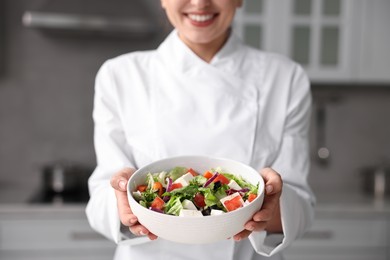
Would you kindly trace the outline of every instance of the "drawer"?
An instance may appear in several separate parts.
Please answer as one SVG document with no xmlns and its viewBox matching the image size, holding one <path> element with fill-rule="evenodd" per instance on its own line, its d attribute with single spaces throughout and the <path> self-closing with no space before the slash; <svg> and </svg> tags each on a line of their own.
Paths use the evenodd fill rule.
<svg viewBox="0 0 390 260">
<path fill-rule="evenodd" d="M 313 254 L 299 255 L 286 254 L 285 256 L 285 260 L 388 260 L 388 258 L 384 255 L 370 255 L 366 254 L 362 255 L 357 255 L 352 253 L 348 254 L 338 254 L 329 253 L 325 254 Z"/>
<path fill-rule="evenodd" d="M 100 248 L 101 249 L 111 249 L 115 248 L 114 242 L 108 240 L 90 228 L 90 227 L 86 219 L 76 219 L 66 220 L 62 219 L 58 220 L 37 220 L 39 219 L 29 220 L 20 219 L 18 220 L 4 220 L 0 221 L 0 250 L 58 250 L 62 250 L 79 249 L 84 250 Z"/>
<path fill-rule="evenodd" d="M 103 251 L 98 249 L 94 250 L 89 250 L 89 252 L 80 252 L 77 250 L 71 252 L 67 251 L 46 251 L 42 250 L 34 251 L 0 251 L 0 259 L 3 260 L 27 260 L 25 259 L 32 260 L 103 260 L 112 259 L 114 254 L 113 250 L 109 251 L 107 250 Z"/>
</svg>

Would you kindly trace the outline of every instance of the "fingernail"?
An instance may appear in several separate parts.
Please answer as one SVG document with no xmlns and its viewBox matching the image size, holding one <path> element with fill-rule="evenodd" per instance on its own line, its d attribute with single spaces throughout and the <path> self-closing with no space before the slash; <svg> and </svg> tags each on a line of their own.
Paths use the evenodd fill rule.
<svg viewBox="0 0 390 260">
<path fill-rule="evenodd" d="M 140 235 L 147 235 L 147 233 L 145 233 L 142 229 L 140 232 Z"/>
<path fill-rule="evenodd" d="M 266 193 L 268 194 L 272 192 L 273 191 L 273 187 L 271 185 L 267 185 L 266 188 Z"/>
<path fill-rule="evenodd" d="M 137 221 L 137 219 L 135 218 L 131 218 L 130 221 L 131 224 L 135 224 Z"/>
<path fill-rule="evenodd" d="M 120 181 L 119 182 L 119 187 L 123 190 L 127 189 L 126 188 L 126 181 L 122 180 Z"/>
</svg>

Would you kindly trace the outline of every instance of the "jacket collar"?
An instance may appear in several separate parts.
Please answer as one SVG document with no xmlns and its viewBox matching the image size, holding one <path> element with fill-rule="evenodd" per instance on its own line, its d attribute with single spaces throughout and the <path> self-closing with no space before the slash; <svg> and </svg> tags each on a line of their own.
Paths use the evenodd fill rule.
<svg viewBox="0 0 390 260">
<path fill-rule="evenodd" d="M 178 32 L 175 28 L 168 36 L 160 45 L 157 50 L 159 54 L 163 57 L 165 63 L 169 66 L 174 67 L 174 69 L 184 73 L 193 69 L 206 68 L 210 66 L 221 69 L 227 71 L 232 71 L 233 69 L 235 57 L 233 56 L 240 55 L 239 50 L 241 49 L 238 47 L 242 44 L 238 38 L 231 32 L 227 41 L 220 51 L 214 56 L 210 63 L 206 62 L 199 57 L 178 37 Z"/>
</svg>

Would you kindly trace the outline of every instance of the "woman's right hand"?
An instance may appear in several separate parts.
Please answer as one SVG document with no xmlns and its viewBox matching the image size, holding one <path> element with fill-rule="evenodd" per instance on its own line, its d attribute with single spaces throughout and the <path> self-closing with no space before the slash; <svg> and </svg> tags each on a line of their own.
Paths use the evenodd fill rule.
<svg viewBox="0 0 390 260">
<path fill-rule="evenodd" d="M 127 183 L 130 177 L 136 170 L 132 168 L 124 168 L 113 175 L 110 181 L 111 186 L 114 188 L 117 200 L 117 204 L 119 216 L 121 221 L 123 225 L 128 226 L 130 231 L 135 235 L 148 235 L 149 239 L 154 240 L 158 237 L 152 233 L 142 225 L 138 221 L 137 217 L 133 213 L 130 207 L 127 196 Z"/>
</svg>

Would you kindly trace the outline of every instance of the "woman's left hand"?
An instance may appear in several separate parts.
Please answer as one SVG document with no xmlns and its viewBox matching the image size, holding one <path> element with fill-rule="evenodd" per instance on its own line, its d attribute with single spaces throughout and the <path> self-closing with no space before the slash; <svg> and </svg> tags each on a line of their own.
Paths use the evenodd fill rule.
<svg viewBox="0 0 390 260">
<path fill-rule="evenodd" d="M 265 194 L 264 201 L 262 207 L 258 212 L 253 215 L 252 219 L 248 221 L 245 225 L 245 229 L 233 237 L 235 241 L 238 241 L 248 237 L 252 232 L 261 231 L 265 230 L 272 233 L 282 233 L 283 231 L 281 221 L 279 200 L 282 192 L 282 188 L 283 184 L 281 177 L 277 172 L 270 168 L 263 168 L 260 173 L 264 179 L 265 185 Z"/>
</svg>

